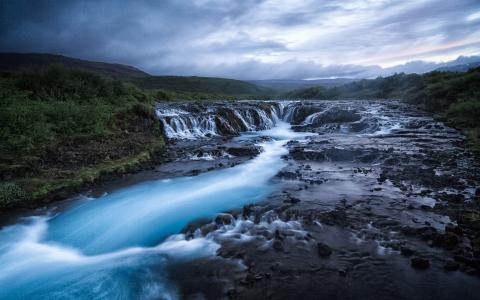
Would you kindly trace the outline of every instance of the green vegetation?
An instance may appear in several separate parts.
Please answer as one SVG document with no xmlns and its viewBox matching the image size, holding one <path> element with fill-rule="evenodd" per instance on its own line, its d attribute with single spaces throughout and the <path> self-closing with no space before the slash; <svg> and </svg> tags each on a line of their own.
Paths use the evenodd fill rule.
<svg viewBox="0 0 480 300">
<path fill-rule="evenodd" d="M 432 113 L 450 125 L 463 130 L 468 138 L 469 146 L 475 153 L 480 153 L 480 68 L 476 68 L 464 73 L 450 72 L 431 72 L 423 75 L 411 74 L 397 74 L 384 78 L 380 77 L 372 80 L 362 80 L 341 86 L 328 89 L 321 87 L 315 87 L 293 91 L 283 95 L 289 99 L 396 99 L 400 99 L 416 105 Z"/>
<path fill-rule="evenodd" d="M 266 95 L 271 94 L 272 90 L 260 87 L 250 83 L 238 80 L 228 79 L 223 78 L 203 77 L 191 76 L 193 77 L 171 76 L 147 76 L 149 77 L 136 78 L 132 78 L 132 82 L 143 89 L 155 89 L 175 91 L 180 91 L 189 93 L 210 94 L 220 94 L 232 96 L 244 95 L 248 96 L 266 94 Z"/>
<path fill-rule="evenodd" d="M 0 207 L 12 207 L 20 204 L 25 203 L 30 200 L 30 199 L 26 192 L 20 187 L 17 184 L 8 182 L 2 182 L 0 185 Z"/>
<path fill-rule="evenodd" d="M 154 113 L 154 100 L 129 83 L 78 70 L 71 70 L 58 66 L 36 73 L 4 73 L 0 75 L 0 165 L 2 185 L 0 189 L 0 208 L 25 204 L 29 198 L 34 202 L 45 197 L 53 197 L 55 193 L 80 187 L 112 172 L 124 172 L 150 159 L 163 148 L 163 140 L 160 124 Z"/>
</svg>

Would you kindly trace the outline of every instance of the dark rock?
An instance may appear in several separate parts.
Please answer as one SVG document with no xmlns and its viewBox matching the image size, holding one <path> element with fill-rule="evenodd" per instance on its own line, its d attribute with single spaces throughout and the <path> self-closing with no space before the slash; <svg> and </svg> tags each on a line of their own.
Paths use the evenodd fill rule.
<svg viewBox="0 0 480 300">
<path fill-rule="evenodd" d="M 411 259 L 411 266 L 416 269 L 426 269 L 430 267 L 430 264 L 429 260 L 423 258 L 417 257 Z"/>
<path fill-rule="evenodd" d="M 236 156 L 254 156 L 258 155 L 261 151 L 262 150 L 258 147 L 252 146 L 250 147 L 230 147 L 226 149 L 226 152 L 231 155 Z"/>
<path fill-rule="evenodd" d="M 293 204 L 300 202 L 301 200 L 297 198 L 290 196 L 289 197 L 289 202 Z"/>
<path fill-rule="evenodd" d="M 293 112 L 292 120 L 291 121 L 292 125 L 298 125 L 300 124 L 309 116 L 320 111 L 321 109 L 322 108 L 318 107 L 307 105 L 303 105 L 296 107 Z"/>
<path fill-rule="evenodd" d="M 320 222 L 329 225 L 335 225 L 346 226 L 347 222 L 347 215 L 344 209 L 338 208 L 334 210 L 329 212 L 323 213 L 319 216 Z"/>
<path fill-rule="evenodd" d="M 234 298 L 238 295 L 238 291 L 235 289 L 231 289 L 227 291 L 227 296 L 229 299 L 233 299 Z"/>
<path fill-rule="evenodd" d="M 463 233 L 463 229 L 458 226 L 456 226 L 451 223 L 450 223 L 445 226 L 445 232 L 451 232 L 457 235 L 462 235 Z"/>
<path fill-rule="evenodd" d="M 450 271 L 454 271 L 458 270 L 460 265 L 455 261 L 453 260 L 449 260 L 445 263 L 444 268 L 445 270 Z"/>
<path fill-rule="evenodd" d="M 297 173 L 285 171 L 280 171 L 277 175 L 278 177 L 291 180 L 297 179 L 298 177 Z"/>
<path fill-rule="evenodd" d="M 413 256 L 411 255 L 415 254 L 415 251 L 414 250 L 405 246 L 402 246 L 400 249 L 402 255 L 407 256 Z"/>
<path fill-rule="evenodd" d="M 331 248 L 327 245 L 321 242 L 320 241 L 317 245 L 317 249 L 318 253 L 319 256 L 324 258 L 329 257 L 332 253 L 332 252 Z"/>
<path fill-rule="evenodd" d="M 422 205 L 421 204 L 420 209 L 426 211 L 430 211 L 432 208 L 430 206 L 426 205 Z"/>
<path fill-rule="evenodd" d="M 275 229 L 274 237 L 276 240 L 280 240 L 280 241 L 284 240 L 284 237 L 282 233 L 281 235 L 281 232 L 277 229 L 276 231 Z"/>
<path fill-rule="evenodd" d="M 452 250 L 458 244 L 460 240 L 458 236 L 455 233 L 451 232 L 447 232 L 444 234 L 439 234 L 435 236 L 433 241 L 435 246 L 442 247 L 448 250 Z"/>
<path fill-rule="evenodd" d="M 249 216 L 252 212 L 252 207 L 251 205 L 247 205 L 243 207 L 242 216 L 245 218 Z"/>
<path fill-rule="evenodd" d="M 233 223 L 234 222 L 234 218 L 232 215 L 228 214 L 218 214 L 215 219 L 215 223 L 219 225 L 228 225 Z"/>
<path fill-rule="evenodd" d="M 352 110 L 346 110 L 334 107 L 320 114 L 315 118 L 313 119 L 312 124 L 315 125 L 320 125 L 330 123 L 342 123 L 359 121 L 362 118 L 359 114 Z"/>
<path fill-rule="evenodd" d="M 277 239 L 276 238 L 273 242 L 272 246 L 273 248 L 274 249 L 278 251 L 282 251 L 283 249 L 283 245 L 281 241 Z"/>
</svg>

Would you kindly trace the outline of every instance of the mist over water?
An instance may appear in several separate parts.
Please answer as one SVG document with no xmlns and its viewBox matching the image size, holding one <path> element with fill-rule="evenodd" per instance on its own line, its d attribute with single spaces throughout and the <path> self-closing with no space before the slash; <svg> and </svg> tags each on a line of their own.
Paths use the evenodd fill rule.
<svg viewBox="0 0 480 300">
<path fill-rule="evenodd" d="M 291 132 L 287 123 L 279 122 L 278 127 L 260 134 L 270 136 L 276 140 L 261 143 L 262 153 L 246 163 L 230 168 L 214 171 L 191 177 L 184 177 L 146 182 L 116 191 L 100 198 L 81 201 L 73 207 L 54 216 L 31 217 L 18 224 L 1 229 L 0 235 L 0 298 L 86 298 L 178 298 L 175 286 L 168 281 L 161 270 L 177 260 L 191 259 L 215 254 L 219 246 L 214 241 L 204 238 L 187 239 L 178 233 L 192 221 L 258 201 L 267 196 L 275 187 L 268 181 L 285 165 L 280 157 L 288 152 L 284 146 L 288 139 L 300 135 Z"/>
</svg>

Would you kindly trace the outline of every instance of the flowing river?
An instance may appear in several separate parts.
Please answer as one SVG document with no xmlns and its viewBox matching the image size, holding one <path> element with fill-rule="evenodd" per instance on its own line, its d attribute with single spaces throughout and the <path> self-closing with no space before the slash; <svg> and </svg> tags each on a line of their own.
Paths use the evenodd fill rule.
<svg viewBox="0 0 480 300">
<path fill-rule="evenodd" d="M 273 136 L 273 140 L 258 144 L 264 151 L 252 160 L 232 168 L 213 171 L 193 177 L 183 177 L 145 182 L 115 191 L 97 199 L 83 200 L 67 210 L 56 215 L 27 218 L 18 224 L 4 228 L 0 233 L 0 297 L 5 298 L 80 298 L 84 299 L 103 298 L 147 298 L 151 297 L 176 298 L 174 288 L 169 288 L 167 283 L 151 275 L 150 267 L 159 268 L 178 259 L 189 259 L 214 254 L 219 247 L 215 242 L 201 238 L 187 240 L 181 235 L 177 235 L 189 222 L 261 200 L 274 189 L 269 180 L 285 165 L 280 157 L 288 152 L 284 145 L 291 138 L 303 136 L 291 131 L 287 123 L 279 122 L 274 128 L 256 134 L 266 136 Z"/>
<path fill-rule="evenodd" d="M 454 194 L 466 201 L 475 194 L 476 177 L 471 158 L 460 150 L 462 135 L 426 115 L 400 103 L 354 102 L 254 102 L 159 105 L 158 114 L 167 137 L 171 139 L 169 161 L 157 171 L 167 175 L 112 190 L 100 197 L 83 197 L 62 209 L 48 209 L 42 214 L 18 219 L 17 223 L 0 228 L 0 299 L 136 299 L 223 298 L 237 295 L 241 299 L 296 297 L 369 296 L 417 299 L 436 295 L 442 300 L 456 294 L 468 298 L 480 282 L 476 277 L 465 275 L 471 267 L 462 262 L 463 272 L 445 273 L 442 268 L 461 244 L 450 245 L 442 239 L 451 221 L 444 211 L 434 211 L 437 203 L 448 203 Z M 420 274 L 409 267 L 409 255 L 405 249 L 431 262 L 430 270 Z M 379 285 L 383 285 L 370 295 L 366 292 Z M 433 286 L 441 292 L 430 293 Z M 207 281 L 201 288 L 196 282 Z M 344 282 L 349 277 L 353 283 Z"/>
</svg>

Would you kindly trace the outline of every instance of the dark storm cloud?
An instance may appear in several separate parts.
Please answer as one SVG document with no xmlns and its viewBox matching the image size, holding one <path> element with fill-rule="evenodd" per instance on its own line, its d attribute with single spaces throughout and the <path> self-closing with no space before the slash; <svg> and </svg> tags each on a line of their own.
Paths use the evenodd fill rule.
<svg viewBox="0 0 480 300">
<path fill-rule="evenodd" d="M 254 0 L 233 1 L 228 0 L 156 1 L 54 1 L 50 0 L 28 1 L 0 1 L 0 50 L 4 52 L 51 52 L 86 59 L 132 64 L 155 74 L 199 75 L 239 78 L 306 78 L 339 76 L 356 77 L 384 75 L 397 71 L 422 72 L 436 68 L 438 64 L 418 60 L 435 61 L 449 60 L 461 54 L 474 55 L 480 53 L 480 3 L 476 0 L 439 1 L 429 0 L 408 1 L 392 0 L 375 1 L 367 0 L 288 1 Z"/>
</svg>

